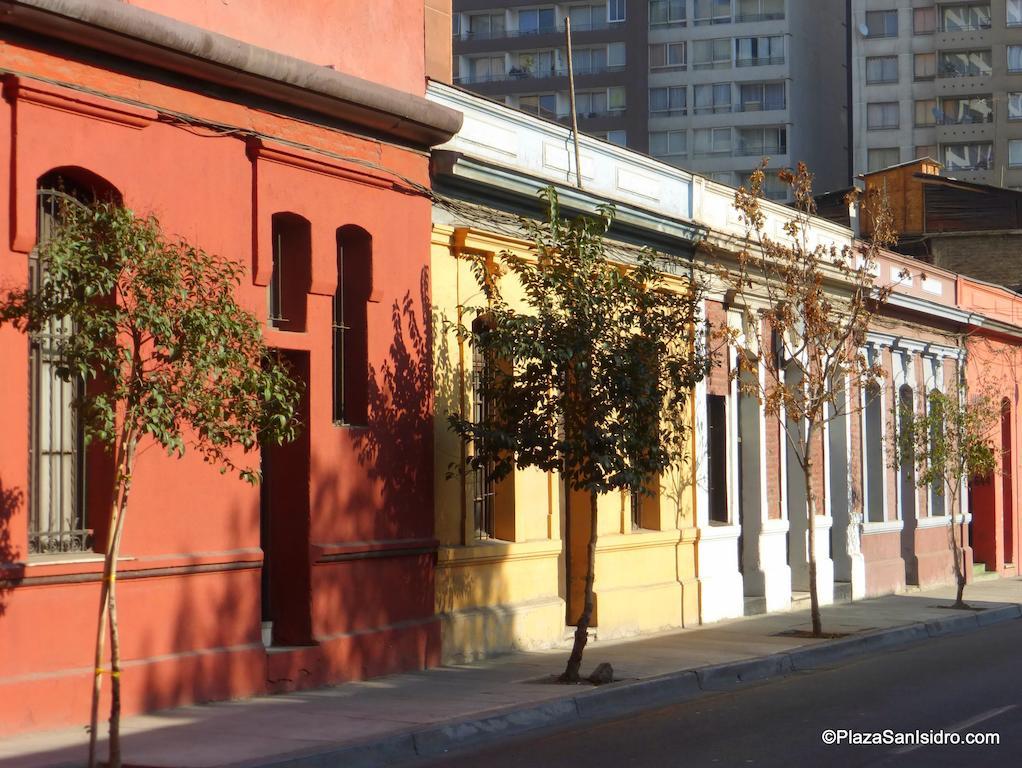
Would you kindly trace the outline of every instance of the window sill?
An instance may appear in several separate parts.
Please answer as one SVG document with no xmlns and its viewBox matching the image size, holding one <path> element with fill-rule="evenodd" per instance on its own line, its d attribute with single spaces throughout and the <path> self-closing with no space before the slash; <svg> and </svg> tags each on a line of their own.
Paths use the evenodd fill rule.
<svg viewBox="0 0 1022 768">
<path fill-rule="evenodd" d="M 199 570 L 222 570 L 239 567 L 259 567 L 262 561 L 262 551 L 258 548 L 243 548 L 229 551 L 143 556 L 122 556 L 118 558 L 118 572 L 128 578 L 128 574 L 150 572 L 154 575 L 172 575 L 176 572 L 184 573 Z M 65 581 L 98 581 L 104 569 L 104 555 L 97 553 L 77 553 L 83 557 L 46 556 L 9 564 L 0 565 L 0 580 L 6 579 L 18 583 L 31 582 L 61 583 Z"/>
<path fill-rule="evenodd" d="M 28 559 L 22 563 L 27 567 L 37 567 L 49 565 L 69 565 L 94 562 L 97 561 L 102 562 L 105 556 L 101 553 L 89 551 L 40 555 L 30 555 Z"/>
<path fill-rule="evenodd" d="M 863 522 L 863 535 L 875 534 L 892 533 L 903 531 L 904 526 L 903 521 L 899 520 L 894 521 L 874 522 Z"/>
<path fill-rule="evenodd" d="M 441 545 L 437 552 L 437 566 L 452 566 L 498 562 L 502 560 L 543 559 L 559 556 L 562 550 L 562 542 L 558 539 L 553 541 L 548 539 L 520 542 L 515 542 L 493 539 L 478 539 L 463 545 Z"/>
</svg>

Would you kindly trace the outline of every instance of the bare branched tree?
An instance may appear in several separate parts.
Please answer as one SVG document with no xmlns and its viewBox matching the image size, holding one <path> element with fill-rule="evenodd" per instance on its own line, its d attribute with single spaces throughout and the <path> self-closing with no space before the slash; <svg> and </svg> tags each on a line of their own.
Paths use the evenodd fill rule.
<svg viewBox="0 0 1022 768">
<path fill-rule="evenodd" d="M 820 243 L 812 221 L 816 211 L 812 190 L 812 175 L 803 163 L 794 171 L 781 171 L 779 177 L 789 188 L 794 201 L 783 227 L 783 238 L 768 234 L 768 215 L 762 202 L 765 162 L 752 175 L 748 187 L 739 187 L 733 203 L 747 229 L 742 248 L 732 261 L 719 264 L 714 271 L 730 296 L 732 305 L 743 312 L 742 329 L 725 326 L 714 331 L 738 349 L 738 367 L 731 373 L 742 392 L 759 399 L 766 413 L 776 416 L 790 456 L 797 462 L 804 485 L 809 581 L 813 635 L 823 635 L 817 580 L 816 521 L 822 490 L 815 479 L 826 424 L 861 409 L 860 392 L 873 390 L 884 371 L 863 352 L 868 331 L 889 296 L 892 286 L 877 284 L 879 252 L 896 238 L 886 201 L 877 195 L 862 200 L 857 190 L 850 193 L 846 203 L 859 202 L 873 219 L 873 240 L 842 248 Z"/>
</svg>

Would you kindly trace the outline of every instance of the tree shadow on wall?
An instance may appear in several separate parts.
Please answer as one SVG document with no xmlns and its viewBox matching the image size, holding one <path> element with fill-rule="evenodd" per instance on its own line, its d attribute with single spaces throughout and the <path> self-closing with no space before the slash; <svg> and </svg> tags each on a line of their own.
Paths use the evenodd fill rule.
<svg viewBox="0 0 1022 768">
<path fill-rule="evenodd" d="M 18 510 L 22 508 L 24 501 L 24 494 L 19 487 L 8 488 L 0 480 L 0 618 L 5 614 L 9 594 L 20 581 L 23 575 L 23 567 L 17 564 L 21 557 L 20 550 L 13 545 L 10 528 L 10 521 Z"/>
<path fill-rule="evenodd" d="M 359 462 L 366 469 L 367 476 L 379 489 L 385 526 L 390 536 L 432 536 L 433 528 L 432 422 L 433 418 L 433 398 L 432 329 L 430 320 L 429 271 L 423 268 L 420 278 L 418 307 L 409 290 L 401 300 L 395 300 L 391 309 L 391 326 L 393 335 L 386 360 L 378 367 L 370 365 L 368 395 L 368 428 L 353 436 Z"/>
</svg>

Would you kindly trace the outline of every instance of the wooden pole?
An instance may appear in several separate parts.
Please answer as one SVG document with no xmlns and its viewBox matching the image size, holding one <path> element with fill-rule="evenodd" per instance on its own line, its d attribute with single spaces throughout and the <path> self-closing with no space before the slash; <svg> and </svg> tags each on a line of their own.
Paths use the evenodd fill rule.
<svg viewBox="0 0 1022 768">
<path fill-rule="evenodd" d="M 570 18 L 565 17 L 565 25 L 569 86 L 569 100 L 574 148 L 576 176 L 576 185 L 579 190 L 583 188 L 581 172 L 579 141 L 575 95 L 572 48 L 570 22 Z"/>
</svg>

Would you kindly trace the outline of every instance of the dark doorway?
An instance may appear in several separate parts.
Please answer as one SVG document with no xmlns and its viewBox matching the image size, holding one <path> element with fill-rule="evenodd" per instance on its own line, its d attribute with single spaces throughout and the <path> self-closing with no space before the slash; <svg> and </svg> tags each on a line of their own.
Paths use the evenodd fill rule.
<svg viewBox="0 0 1022 768">
<path fill-rule="evenodd" d="M 304 645 L 312 643 L 311 608 L 311 580 L 309 550 L 310 534 L 310 498 L 309 494 L 310 452 L 308 396 L 304 393 L 299 409 L 301 432 L 295 441 L 284 445 L 264 445 L 261 449 L 262 481 L 260 499 L 260 544 L 264 554 L 262 577 L 262 621 L 272 627 L 272 645 Z M 293 376 L 305 382 L 309 381 L 309 353 L 297 351 L 282 351 L 281 355 L 291 367 Z"/>
<path fill-rule="evenodd" d="M 1012 469 L 1011 407 L 1006 397 L 1001 403 L 1001 440 L 1002 492 L 1003 554 L 1005 566 L 1014 562 L 1014 519 L 1012 484 L 1013 480 Z"/>
</svg>

